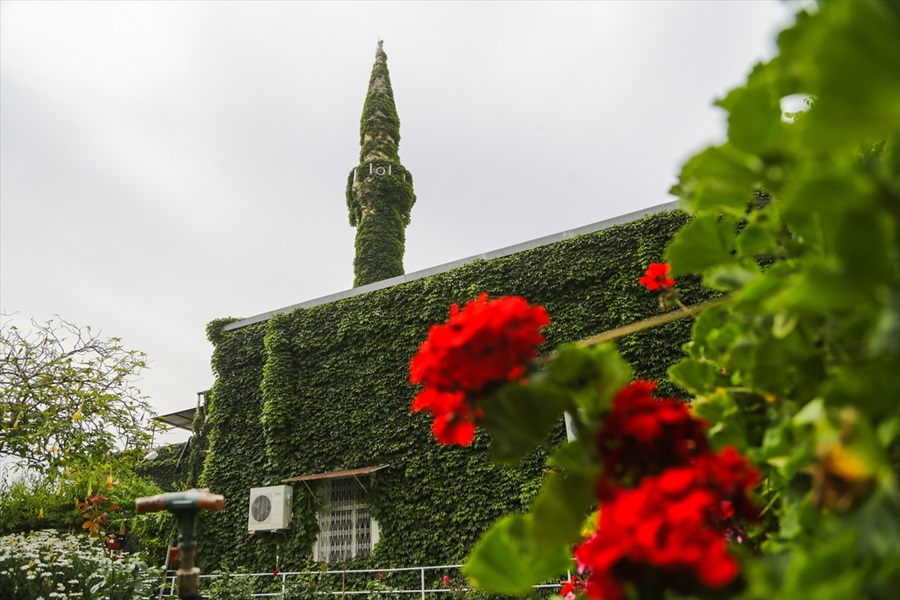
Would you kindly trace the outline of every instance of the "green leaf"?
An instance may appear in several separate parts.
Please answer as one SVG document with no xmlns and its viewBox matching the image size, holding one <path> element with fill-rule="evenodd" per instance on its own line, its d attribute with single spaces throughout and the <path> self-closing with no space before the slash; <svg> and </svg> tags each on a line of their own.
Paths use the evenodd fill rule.
<svg viewBox="0 0 900 600">
<path fill-rule="evenodd" d="M 754 256 L 758 254 L 775 250 L 775 238 L 769 228 L 769 223 L 760 221 L 754 219 L 741 231 L 738 241 L 738 249 L 742 256 Z"/>
<path fill-rule="evenodd" d="M 522 385 L 518 383 L 509 383 L 482 403 L 484 414 L 483 424 L 492 436 L 491 453 L 492 457 L 502 462 L 513 462 L 519 460 L 535 447 L 544 443 L 549 432 L 558 421 L 567 404 L 567 397 L 560 389 L 550 385 L 542 384 Z"/>
<path fill-rule="evenodd" d="M 809 425 L 815 423 L 824 416 L 824 402 L 820 397 L 812 400 L 802 407 L 792 418 L 793 423 L 797 425 Z"/>
<path fill-rule="evenodd" d="M 731 395 L 723 389 L 707 396 L 697 396 L 692 403 L 692 410 L 699 416 L 709 421 L 710 427 L 708 434 L 710 441 L 714 448 L 721 448 L 725 446 L 734 446 L 740 449 L 747 448 L 746 421 L 739 406 Z"/>
<path fill-rule="evenodd" d="M 760 276 L 760 270 L 756 263 L 751 263 L 748 265 L 726 265 L 714 267 L 706 271 L 704 275 L 704 284 L 708 287 L 712 289 L 727 291 L 733 291 L 738 290 L 749 284 L 755 280 Z"/>
<path fill-rule="evenodd" d="M 549 368 L 547 381 L 570 393 L 572 399 L 588 418 L 594 418 L 603 414 L 610 409 L 612 398 L 617 391 L 629 383 L 632 376 L 632 369 L 621 357 L 612 343 L 605 343 L 590 348 L 569 344 L 560 347 Z"/>
<path fill-rule="evenodd" d="M 900 396 L 900 375 L 897 370 L 896 356 L 872 364 L 847 366 L 834 369 L 834 376 L 823 385 L 822 392 L 827 404 L 831 406 L 844 406 L 851 405 L 871 416 L 883 416 L 895 414 Z"/>
<path fill-rule="evenodd" d="M 548 466 L 570 471 L 582 471 L 590 467 L 592 458 L 585 453 L 583 442 L 577 441 L 567 441 L 560 444 L 549 458 L 547 462 Z"/>
<path fill-rule="evenodd" d="M 900 528 L 900 501 L 896 493 L 896 489 L 887 488 L 883 485 L 877 485 L 870 496 L 857 512 L 848 515 L 847 526 L 858 531 L 864 531 L 868 534 L 860 538 L 860 551 L 863 557 L 870 559 L 888 559 L 900 555 L 900 537 L 896 533 Z"/>
<path fill-rule="evenodd" d="M 492 593 L 522 596 L 533 593 L 533 586 L 564 573 L 572 565 L 568 546 L 549 546 L 538 543 L 532 534 L 532 519 L 526 515 L 510 515 L 501 519 L 485 533 L 468 558 L 462 572 L 475 587 Z"/>
<path fill-rule="evenodd" d="M 782 290 L 769 298 L 765 304 L 773 310 L 794 309 L 805 312 L 826 313 L 851 309 L 867 301 L 867 289 L 858 286 L 848 285 L 843 273 L 821 261 L 817 262 L 810 261 L 805 271 L 799 273 L 782 283 Z"/>
<path fill-rule="evenodd" d="M 784 592 L 786 597 L 804 597 L 840 600 L 860 597 L 859 593 L 862 582 L 861 574 L 854 566 L 857 552 L 858 532 L 848 531 L 833 539 L 821 542 L 816 546 L 804 552 L 795 553 L 787 571 Z"/>
<path fill-rule="evenodd" d="M 891 353 L 897 353 L 900 348 L 900 304 L 895 297 L 889 304 L 881 308 L 874 320 L 874 324 L 868 337 L 867 344 L 870 355 L 875 356 L 887 355 Z"/>
<path fill-rule="evenodd" d="M 535 500 L 531 512 L 534 526 L 533 531 L 535 542 L 543 546 L 560 546 L 567 548 L 579 538 L 582 525 L 592 504 L 597 472 L 593 470 L 584 472 L 573 471 L 562 473 L 553 471 L 547 474 L 539 496 Z"/>
<path fill-rule="evenodd" d="M 879 425 L 877 431 L 878 440 L 881 445 L 886 448 L 890 446 L 900 437 L 900 416 L 894 416 L 884 420 Z"/>
<path fill-rule="evenodd" d="M 777 148 L 781 140 L 782 129 L 784 125 L 781 120 L 780 94 L 773 88 L 772 65 L 758 64 L 749 76 L 747 85 L 733 90 L 717 104 L 729 111 L 728 126 L 729 142 L 742 150 L 755 154 L 765 154 Z"/>
<path fill-rule="evenodd" d="M 665 257 L 672 267 L 673 274 L 677 275 L 702 272 L 711 267 L 726 264 L 736 264 L 736 259 L 734 255 L 736 218 L 730 217 L 723 217 L 713 214 L 704 214 L 686 224 L 676 235 L 666 250 Z"/>
<path fill-rule="evenodd" d="M 796 272 L 797 266 L 791 261 L 780 261 L 770 267 L 758 278 L 744 287 L 733 295 L 731 303 L 736 311 L 758 312 L 760 306 L 764 301 L 768 301 L 772 296 L 779 292 Z"/>
<path fill-rule="evenodd" d="M 689 391 L 693 394 L 701 394 L 715 387 L 715 383 L 720 373 L 720 369 L 710 362 L 693 359 L 685 359 L 673 366 L 668 371 L 669 377 L 673 382 Z"/>
<path fill-rule="evenodd" d="M 692 331 L 692 341 L 688 343 L 687 348 L 691 357 L 699 359 L 704 358 L 708 348 L 710 339 L 728 322 L 729 318 L 727 304 L 711 307 L 701 312 L 696 319 Z"/>
<path fill-rule="evenodd" d="M 752 194 L 762 183 L 762 162 L 759 158 L 741 151 L 732 145 L 727 144 L 719 147 L 711 147 L 696 155 L 685 164 L 680 175 L 679 184 L 672 189 L 671 193 L 676 193 L 684 199 L 691 210 L 698 213 L 709 211 L 729 214 L 738 218 L 745 213 Z"/>
<path fill-rule="evenodd" d="M 784 216 L 794 234 L 805 234 L 811 240 L 821 243 L 823 240 L 816 239 L 824 229 L 838 225 L 846 212 L 851 208 L 866 209 L 873 208 L 873 201 L 876 191 L 872 181 L 859 171 L 858 159 L 854 156 L 840 155 L 840 159 L 827 163 L 827 169 L 817 163 L 806 166 L 807 171 L 800 170 L 783 192 L 782 204 Z M 814 224 L 816 231 L 797 230 L 797 223 L 810 218 L 815 218 Z"/>
<path fill-rule="evenodd" d="M 570 547 L 580 539 L 582 526 L 590 511 L 597 474 L 596 467 L 576 467 L 565 472 L 551 471 L 546 475 L 539 494 L 527 514 L 508 516 L 498 522 L 484 535 L 467 560 L 463 571 L 473 584 L 484 590 L 501 594 L 524 595 L 533 592 L 533 586 L 563 574 L 571 565 Z M 556 462 L 565 461 L 575 466 L 580 462 L 572 459 L 571 453 L 576 445 L 570 443 L 567 450 L 555 453 Z"/>
<path fill-rule="evenodd" d="M 889 246 L 888 236 L 881 215 L 874 211 L 854 211 L 844 214 L 837 224 L 833 248 L 843 268 L 843 274 L 850 281 L 863 286 L 873 286 L 885 283 L 889 272 L 888 259 L 883 250 Z"/>
</svg>

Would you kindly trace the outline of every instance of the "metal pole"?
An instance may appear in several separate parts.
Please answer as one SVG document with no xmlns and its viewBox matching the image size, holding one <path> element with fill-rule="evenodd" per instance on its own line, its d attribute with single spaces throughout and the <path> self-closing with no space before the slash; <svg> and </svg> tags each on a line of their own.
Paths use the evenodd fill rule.
<svg viewBox="0 0 900 600">
<path fill-rule="evenodd" d="M 422 600 L 425 600 L 425 568 L 421 566 L 420 570 L 421 578 L 421 596 Z"/>
<path fill-rule="evenodd" d="M 197 517 L 201 509 L 220 511 L 224 506 L 224 496 L 211 494 L 208 490 L 193 489 L 183 492 L 163 494 L 152 497 L 136 498 L 135 503 L 136 514 L 140 514 L 167 510 L 176 516 L 179 529 L 179 567 L 175 576 L 179 597 L 185 600 L 201 600 L 202 596 L 199 591 L 199 581 L 200 569 L 195 565 L 197 541 Z"/>
</svg>

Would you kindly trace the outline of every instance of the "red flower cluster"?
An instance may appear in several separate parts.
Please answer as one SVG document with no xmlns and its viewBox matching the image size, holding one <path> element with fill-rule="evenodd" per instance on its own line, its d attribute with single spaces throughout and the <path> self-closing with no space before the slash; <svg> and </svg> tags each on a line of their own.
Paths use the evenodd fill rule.
<svg viewBox="0 0 900 600">
<path fill-rule="evenodd" d="M 727 553 L 727 543 L 719 524 L 723 520 L 722 499 L 730 489 L 741 497 L 742 506 L 752 506 L 745 496 L 759 476 L 734 450 L 726 449 L 721 454 L 704 456 L 691 466 L 670 469 L 655 477 L 645 477 L 637 489 L 621 489 L 603 506 L 597 532 L 576 548 L 575 556 L 580 568 L 589 570 L 585 591 L 590 597 L 616 600 L 625 597 L 625 585 L 639 586 L 641 582 L 653 579 L 682 594 L 696 593 L 705 588 L 720 588 L 732 582 L 738 573 L 738 563 Z"/>
<path fill-rule="evenodd" d="M 574 550 L 580 567 L 589 573 L 585 590 L 588 596 L 613 600 L 624 597 L 626 585 L 639 586 L 642 581 L 652 581 L 684 594 L 699 592 L 701 588 L 719 588 L 731 582 L 739 572 L 737 562 L 728 554 L 725 533 L 727 521 L 732 517 L 754 520 L 758 512 L 747 494 L 759 481 L 759 473 L 735 449 L 727 448 L 717 454 L 711 453 L 705 431 L 708 423 L 692 416 L 684 403 L 674 399 L 656 399 L 651 396 L 655 386 L 652 382 L 638 381 L 622 389 L 613 400 L 612 410 L 598 433 L 598 442 L 603 471 L 596 493 L 603 503 L 597 532 Z"/>
<path fill-rule="evenodd" d="M 599 499 L 605 499 L 620 485 L 635 485 L 643 476 L 659 474 L 669 467 L 688 465 L 694 457 L 707 452 L 709 448 L 706 433 L 707 423 L 703 420 L 692 417 L 686 404 L 676 399 L 656 399 L 651 396 L 657 384 L 653 382 L 638 380 L 619 391 L 613 401 L 613 408 L 598 433 L 598 445 L 602 458 L 603 474 L 597 492 Z"/>
<path fill-rule="evenodd" d="M 560 588 L 558 595 L 563 597 L 566 600 L 573 600 L 576 596 L 576 594 L 584 590 L 585 582 L 577 577 L 576 575 L 572 575 L 569 580 L 560 581 Z"/>
<path fill-rule="evenodd" d="M 644 276 L 639 281 L 640 284 L 645 286 L 649 291 L 654 291 L 660 289 L 664 290 L 675 286 L 676 281 L 668 276 L 671 269 L 669 263 L 651 263 L 648 268 Z"/>
<path fill-rule="evenodd" d="M 428 410 L 435 415 L 433 430 L 438 441 L 444 444 L 468 445 L 474 437 L 474 422 L 481 414 L 474 401 L 495 385 L 519 378 L 524 374 L 527 362 L 536 355 L 538 347 L 545 339 L 540 330 L 550 322 L 549 316 L 542 306 L 530 306 L 522 297 L 505 297 L 489 300 L 485 293 L 470 301 L 461 309 L 456 305 L 451 306 L 449 319 L 445 324 L 432 326 L 427 337 L 412 360 L 410 366 L 410 382 L 426 386 L 413 401 L 412 411 Z"/>
<path fill-rule="evenodd" d="M 428 410 L 434 415 L 432 430 L 437 440 L 442 444 L 470 445 L 474 438 L 475 420 L 481 416 L 480 408 L 471 408 L 463 392 L 443 392 L 430 388 L 425 388 L 414 398 L 411 408 L 413 412 Z"/>
</svg>

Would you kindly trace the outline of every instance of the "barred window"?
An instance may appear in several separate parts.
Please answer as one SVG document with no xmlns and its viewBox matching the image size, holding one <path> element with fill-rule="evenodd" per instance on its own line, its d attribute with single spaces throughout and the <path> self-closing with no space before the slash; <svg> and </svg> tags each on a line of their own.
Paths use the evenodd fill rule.
<svg viewBox="0 0 900 600">
<path fill-rule="evenodd" d="M 374 545 L 378 540 L 378 525 L 370 516 L 369 508 L 364 499 L 369 482 L 369 478 L 344 477 L 321 482 L 320 497 L 323 502 L 318 514 L 319 533 L 314 551 L 315 560 L 334 564 L 338 564 L 347 559 L 371 554 Z"/>
</svg>

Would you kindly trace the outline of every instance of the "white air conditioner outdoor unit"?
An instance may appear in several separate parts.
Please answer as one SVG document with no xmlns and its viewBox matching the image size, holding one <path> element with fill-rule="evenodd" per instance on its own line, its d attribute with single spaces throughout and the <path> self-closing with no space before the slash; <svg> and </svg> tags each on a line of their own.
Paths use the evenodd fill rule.
<svg viewBox="0 0 900 600">
<path fill-rule="evenodd" d="M 293 490 L 291 486 L 279 485 L 251 489 L 250 494 L 248 522 L 248 531 L 252 533 L 259 531 L 274 531 L 288 529 L 292 515 Z"/>
</svg>

